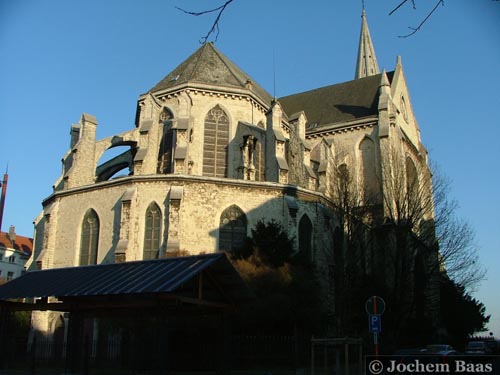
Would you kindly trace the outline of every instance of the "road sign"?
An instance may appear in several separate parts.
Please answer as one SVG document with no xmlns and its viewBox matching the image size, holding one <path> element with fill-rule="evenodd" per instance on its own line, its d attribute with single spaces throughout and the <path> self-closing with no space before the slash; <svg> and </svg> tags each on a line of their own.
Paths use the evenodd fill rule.
<svg viewBox="0 0 500 375">
<path fill-rule="evenodd" d="M 369 315 L 369 329 L 370 333 L 381 333 L 381 316 L 379 315 Z"/>
<path fill-rule="evenodd" d="M 372 315 L 381 315 L 384 313 L 385 309 L 385 304 L 384 300 L 380 297 L 376 296 L 369 297 L 365 304 L 365 307 L 367 314 Z"/>
</svg>

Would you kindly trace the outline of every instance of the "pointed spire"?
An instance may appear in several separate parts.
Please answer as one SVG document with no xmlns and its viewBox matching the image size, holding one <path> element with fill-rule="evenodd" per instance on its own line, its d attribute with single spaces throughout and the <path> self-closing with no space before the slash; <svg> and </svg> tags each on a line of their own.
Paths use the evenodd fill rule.
<svg viewBox="0 0 500 375">
<path fill-rule="evenodd" d="M 356 70 L 355 75 L 355 79 L 357 79 L 369 76 L 375 75 L 380 73 L 379 68 L 377 61 L 373 44 L 366 19 L 366 14 L 364 8 L 362 14 L 362 21 L 358 53 Z"/>
</svg>

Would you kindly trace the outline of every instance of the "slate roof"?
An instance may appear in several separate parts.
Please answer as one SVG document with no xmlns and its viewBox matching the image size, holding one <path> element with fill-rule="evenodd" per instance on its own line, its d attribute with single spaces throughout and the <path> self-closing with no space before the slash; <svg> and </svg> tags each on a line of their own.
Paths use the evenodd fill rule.
<svg viewBox="0 0 500 375">
<path fill-rule="evenodd" d="M 213 43 L 205 43 L 195 52 L 152 88 L 149 92 L 155 92 L 167 89 L 183 84 L 204 84 L 226 88 L 247 89 L 247 81 L 251 80 L 251 86 L 250 91 L 252 92 L 267 104 L 271 104 L 272 96 L 230 60 L 218 50 L 214 47 Z"/>
<path fill-rule="evenodd" d="M 229 295 L 236 300 L 241 300 L 248 295 L 246 286 L 237 272 L 232 266 L 224 253 L 211 254 L 144 261 L 139 261 L 100 265 L 60 268 L 29 272 L 22 276 L 0 286 L 0 300 L 23 298 L 56 297 L 60 299 L 67 297 L 112 296 L 172 293 L 178 291 L 183 285 L 205 270 L 210 270 L 212 276 L 225 291 Z"/>
<path fill-rule="evenodd" d="M 365 117 L 378 115 L 378 101 L 379 85 L 381 81 L 381 74 L 376 75 L 363 78 L 316 89 L 309 91 L 280 98 L 278 100 L 286 113 L 295 113 L 301 111 L 305 112 L 309 126 L 314 124 L 320 127 L 326 125 L 349 121 Z M 390 81 L 392 80 L 393 72 L 387 73 Z"/>
<path fill-rule="evenodd" d="M 16 238 L 14 244 L 10 239 L 7 232 L 0 232 L 0 247 L 8 249 L 14 249 L 21 252 L 25 253 L 25 255 L 29 257 L 31 255 L 33 248 L 33 240 L 34 239 L 22 236 L 16 234 Z"/>
</svg>

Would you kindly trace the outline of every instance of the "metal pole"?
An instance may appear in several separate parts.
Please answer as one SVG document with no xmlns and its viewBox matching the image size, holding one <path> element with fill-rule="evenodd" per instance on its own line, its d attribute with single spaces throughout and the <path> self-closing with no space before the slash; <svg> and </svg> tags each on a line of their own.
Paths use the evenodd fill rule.
<svg viewBox="0 0 500 375">
<path fill-rule="evenodd" d="M 8 180 L 8 174 L 7 171 L 4 175 L 3 179 L 1 196 L 0 201 L 0 230 L 1 230 L 3 218 L 4 208 L 6 197 L 7 186 Z"/>
</svg>

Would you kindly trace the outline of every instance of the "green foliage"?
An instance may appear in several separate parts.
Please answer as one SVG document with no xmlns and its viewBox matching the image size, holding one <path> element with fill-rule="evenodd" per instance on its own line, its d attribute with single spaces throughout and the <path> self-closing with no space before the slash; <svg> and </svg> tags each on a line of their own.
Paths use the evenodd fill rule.
<svg viewBox="0 0 500 375">
<path fill-rule="evenodd" d="M 441 311 L 444 324 L 454 344 L 459 348 L 463 348 L 468 337 L 476 332 L 481 332 L 487 330 L 486 325 L 490 321 L 490 316 L 485 316 L 485 306 L 480 302 L 468 294 L 463 286 L 457 284 L 451 280 L 445 280 L 441 287 Z"/>
<path fill-rule="evenodd" d="M 289 238 L 280 224 L 274 221 L 268 222 L 259 221 L 252 231 L 252 238 L 249 238 L 247 245 L 235 254 L 232 263 L 257 297 L 251 304 L 242 308 L 239 325 L 241 329 L 250 331 L 254 333 L 290 333 L 294 328 L 306 332 L 314 332 L 320 329 L 325 319 L 325 306 L 321 297 L 320 288 L 314 273 L 310 267 L 301 265 L 293 258 L 293 240 Z"/>
<path fill-rule="evenodd" d="M 277 222 L 273 220 L 266 222 L 259 220 L 255 227 L 251 231 L 252 237 L 247 239 L 246 243 L 242 248 L 235 251 L 233 255 L 234 259 L 246 259 L 255 253 L 259 254 L 260 261 L 272 267 L 280 267 L 292 258 L 294 252 L 293 245 L 293 239 L 289 238 L 282 226 Z"/>
</svg>

